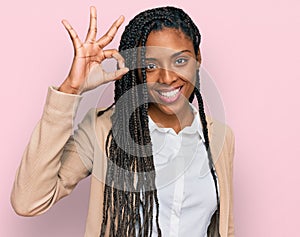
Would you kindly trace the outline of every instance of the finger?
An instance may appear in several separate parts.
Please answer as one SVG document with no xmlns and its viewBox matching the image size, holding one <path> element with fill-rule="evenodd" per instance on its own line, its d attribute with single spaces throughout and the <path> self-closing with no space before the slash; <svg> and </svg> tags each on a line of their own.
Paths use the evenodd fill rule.
<svg viewBox="0 0 300 237">
<path fill-rule="evenodd" d="M 117 59 L 118 65 L 120 69 L 125 67 L 125 61 L 121 54 L 117 51 L 113 54 L 112 55 L 114 59 L 115 57 L 116 61 Z"/>
<path fill-rule="evenodd" d="M 104 50 L 102 51 L 102 55 L 103 59 L 108 58 L 113 58 L 117 60 L 119 68 L 124 68 L 125 66 L 125 61 L 121 54 L 115 49 L 107 49 L 109 50 Z"/>
<path fill-rule="evenodd" d="M 91 6 L 90 9 L 90 21 L 88 33 L 85 41 L 88 42 L 93 43 L 95 41 L 97 32 L 97 15 L 96 8 L 93 6 Z"/>
<path fill-rule="evenodd" d="M 125 67 L 126 68 L 122 68 L 113 72 L 104 72 L 105 83 L 111 81 L 121 79 L 123 75 L 125 75 L 129 70 L 129 69 Z"/>
<path fill-rule="evenodd" d="M 118 29 L 124 21 L 124 16 L 120 16 L 113 24 L 104 36 L 101 37 L 97 42 L 100 48 L 104 48 L 107 45 L 112 41 L 114 37 L 117 32 Z"/>
<path fill-rule="evenodd" d="M 108 50 L 103 50 L 101 51 L 103 59 L 104 58 L 113 58 L 113 54 L 117 53 L 118 51 L 115 49 L 106 49 Z"/>
<path fill-rule="evenodd" d="M 68 32 L 73 43 L 74 49 L 77 49 L 81 47 L 82 45 L 82 43 L 78 36 L 76 32 L 72 27 L 67 20 L 62 20 L 62 23 Z"/>
</svg>

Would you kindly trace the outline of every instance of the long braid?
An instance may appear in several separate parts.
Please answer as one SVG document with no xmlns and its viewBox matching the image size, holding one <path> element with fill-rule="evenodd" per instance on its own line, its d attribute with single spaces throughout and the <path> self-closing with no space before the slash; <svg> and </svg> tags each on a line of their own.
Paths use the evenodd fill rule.
<svg viewBox="0 0 300 237">
<path fill-rule="evenodd" d="M 114 112 L 111 118 L 112 123 L 112 127 L 107 137 L 106 144 L 106 151 L 108 159 L 104 192 L 103 209 L 103 216 L 100 236 L 104 236 L 108 232 L 109 236 L 152 236 L 153 216 L 154 208 L 156 211 L 155 224 L 156 224 L 159 237 L 162 236 L 161 230 L 159 224 L 159 205 L 157 191 L 155 183 L 155 171 L 149 127 L 148 110 L 148 94 L 146 81 L 145 58 L 145 52 L 144 47 L 151 31 L 158 31 L 164 28 L 174 28 L 182 31 L 193 42 L 196 55 L 198 53 L 201 37 L 198 29 L 189 16 L 180 9 L 173 7 L 161 7 L 142 12 L 132 19 L 126 27 L 121 38 L 119 49 L 125 60 L 125 64 L 131 70 L 120 79 L 115 82 L 115 104 Z M 207 127 L 202 98 L 200 93 L 196 88 L 189 99 L 191 102 L 196 94 L 199 105 L 199 112 L 206 142 L 205 143 L 211 165 L 213 165 L 210 151 Z M 142 86 L 142 91 L 138 90 L 136 86 Z M 215 181 L 216 176 L 212 173 Z M 139 46 L 141 50 L 136 50 Z M 131 113 L 133 107 L 135 110 Z M 197 80 L 199 84 L 199 76 Z"/>
<path fill-rule="evenodd" d="M 217 204 L 219 205 L 219 196 L 217 184 L 217 178 L 215 170 L 210 147 L 210 142 L 208 134 L 207 122 L 205 113 L 204 109 L 204 105 L 201 93 L 200 92 L 200 86 L 199 71 L 197 71 L 196 76 L 197 74 L 196 84 L 194 90 L 198 103 L 199 111 L 199 115 L 201 120 L 205 142 L 205 146 L 206 148 L 209 161 L 209 164 L 210 170 L 214 180 L 216 193 Z"/>
</svg>

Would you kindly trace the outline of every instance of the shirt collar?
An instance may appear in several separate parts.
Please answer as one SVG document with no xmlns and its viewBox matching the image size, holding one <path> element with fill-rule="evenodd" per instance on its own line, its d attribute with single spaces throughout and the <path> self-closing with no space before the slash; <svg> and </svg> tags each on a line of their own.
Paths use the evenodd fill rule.
<svg viewBox="0 0 300 237">
<path fill-rule="evenodd" d="M 202 140 L 205 141 L 203 133 L 202 125 L 197 108 L 191 103 L 189 103 L 194 115 L 194 117 L 193 121 L 191 125 L 186 127 L 178 133 L 190 134 L 193 134 L 198 133 Z M 172 132 L 174 133 L 174 130 L 171 128 L 160 127 L 153 121 L 149 115 L 148 114 L 149 122 L 149 127 L 150 133 L 152 133 L 156 130 L 163 133 Z"/>
</svg>

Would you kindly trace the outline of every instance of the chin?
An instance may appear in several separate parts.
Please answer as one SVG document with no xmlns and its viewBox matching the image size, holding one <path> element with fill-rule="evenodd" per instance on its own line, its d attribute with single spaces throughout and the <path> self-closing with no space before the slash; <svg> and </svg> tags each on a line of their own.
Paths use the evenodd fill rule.
<svg viewBox="0 0 300 237">
<path fill-rule="evenodd" d="M 162 115 L 170 116 L 182 113 L 187 107 L 185 106 L 188 106 L 188 100 L 186 101 L 177 101 L 176 103 L 168 104 L 169 105 L 165 104 L 158 103 L 154 104 L 150 104 L 149 108 L 151 112 L 161 116 Z"/>
</svg>

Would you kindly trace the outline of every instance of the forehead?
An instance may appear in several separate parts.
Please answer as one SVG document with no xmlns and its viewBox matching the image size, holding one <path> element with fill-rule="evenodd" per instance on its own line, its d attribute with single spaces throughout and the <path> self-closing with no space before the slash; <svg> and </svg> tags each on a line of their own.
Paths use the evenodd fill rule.
<svg viewBox="0 0 300 237">
<path fill-rule="evenodd" d="M 164 50 L 172 52 L 170 51 L 176 52 L 186 50 L 188 50 L 194 53 L 194 50 L 193 43 L 189 37 L 184 34 L 181 30 L 169 28 L 164 28 L 164 29 L 157 31 L 152 31 L 149 35 L 146 42 L 145 47 L 146 45 L 146 54 L 158 53 L 164 51 Z"/>
</svg>

